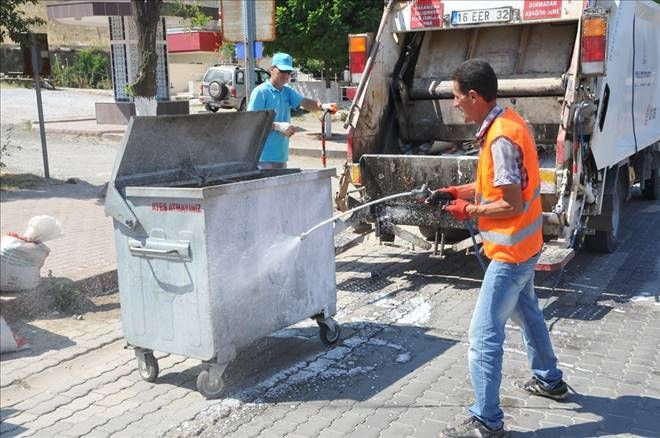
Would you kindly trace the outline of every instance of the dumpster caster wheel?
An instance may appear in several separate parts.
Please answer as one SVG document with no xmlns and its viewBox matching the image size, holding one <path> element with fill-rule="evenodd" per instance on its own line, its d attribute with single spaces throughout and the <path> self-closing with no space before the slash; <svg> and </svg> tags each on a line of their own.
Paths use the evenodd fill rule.
<svg viewBox="0 0 660 438">
<path fill-rule="evenodd" d="M 159 368 L 157 360 L 154 356 L 152 352 L 138 352 L 136 349 L 136 355 L 138 362 L 138 370 L 140 375 L 145 381 L 150 382 L 154 382 L 158 376 Z"/>
<path fill-rule="evenodd" d="M 217 366 L 212 365 L 209 370 L 202 370 L 198 376 L 196 384 L 198 392 L 199 392 L 207 399 L 215 399 L 219 397 L 223 389 L 224 385 L 222 374 L 224 370 L 224 366 L 220 369 L 216 369 Z"/>
<path fill-rule="evenodd" d="M 337 343 L 339 339 L 340 335 L 340 326 L 334 319 L 330 318 L 316 320 L 320 330 L 319 334 L 320 338 L 323 344 L 328 345 L 333 345 Z"/>
</svg>

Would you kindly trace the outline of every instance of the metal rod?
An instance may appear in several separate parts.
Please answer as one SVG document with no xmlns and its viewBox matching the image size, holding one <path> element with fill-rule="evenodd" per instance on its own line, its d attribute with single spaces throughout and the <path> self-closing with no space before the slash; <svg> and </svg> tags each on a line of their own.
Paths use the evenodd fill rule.
<svg viewBox="0 0 660 438">
<path fill-rule="evenodd" d="M 242 5 L 243 11 L 244 39 L 245 73 L 244 77 L 246 94 L 245 96 L 246 102 L 246 106 L 256 82 L 255 73 L 255 59 L 254 46 L 256 38 L 256 17 L 255 2 L 250 0 L 243 0 Z"/>
<path fill-rule="evenodd" d="M 312 232 L 321 227 L 327 224 L 335 222 L 341 218 L 350 214 L 354 212 L 386 201 L 404 197 L 408 196 L 412 196 L 416 193 L 413 191 L 409 192 L 404 192 L 397 194 L 392 195 L 373 201 L 364 204 L 355 208 L 348 210 L 337 215 L 316 225 L 307 231 L 300 235 L 300 239 L 303 240 Z"/>
<path fill-rule="evenodd" d="M 41 96 L 40 75 L 40 52 L 40 46 L 35 34 L 31 34 L 31 44 L 32 64 L 33 74 L 35 85 L 37 104 L 42 150 L 44 173 L 45 179 L 50 179 L 49 172 L 48 157 L 44 122 L 43 109 Z"/>
</svg>

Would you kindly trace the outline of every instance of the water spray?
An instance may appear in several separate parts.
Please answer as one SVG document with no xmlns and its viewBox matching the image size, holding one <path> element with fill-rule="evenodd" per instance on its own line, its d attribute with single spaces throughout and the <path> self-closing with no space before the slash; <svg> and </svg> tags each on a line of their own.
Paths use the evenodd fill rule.
<svg viewBox="0 0 660 438">
<path fill-rule="evenodd" d="M 431 195 L 431 191 L 426 184 L 419 188 L 411 191 L 390 195 L 364 204 L 352 209 L 348 210 L 337 215 L 316 225 L 300 235 L 300 239 L 303 240 L 311 233 L 322 226 L 335 222 L 342 218 L 362 209 L 384 202 L 395 199 L 412 196 L 421 201 Z"/>
<path fill-rule="evenodd" d="M 325 225 L 335 222 L 343 217 L 351 214 L 356 211 L 384 202 L 395 199 L 411 196 L 421 202 L 427 199 L 433 192 L 429 189 L 427 184 L 423 184 L 420 188 L 414 189 L 410 191 L 391 195 L 369 202 L 352 209 L 348 210 L 337 215 L 316 225 L 300 235 L 300 240 L 304 240 L 309 234 Z M 475 254 L 484 273 L 487 267 L 482 257 L 475 237 L 477 233 L 470 221 L 466 221 L 466 225 L 472 241 Z M 439 206 L 442 210 L 449 200 L 447 199 L 440 199 L 438 203 L 433 205 Z"/>
</svg>

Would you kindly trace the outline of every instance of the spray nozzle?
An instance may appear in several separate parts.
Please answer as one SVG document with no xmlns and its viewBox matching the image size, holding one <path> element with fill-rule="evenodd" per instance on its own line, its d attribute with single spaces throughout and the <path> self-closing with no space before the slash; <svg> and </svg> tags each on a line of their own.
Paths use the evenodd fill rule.
<svg viewBox="0 0 660 438">
<path fill-rule="evenodd" d="M 427 184 L 423 184 L 420 188 L 413 189 L 410 193 L 417 201 L 421 202 L 428 198 L 432 193 L 433 192 L 429 189 Z"/>
</svg>

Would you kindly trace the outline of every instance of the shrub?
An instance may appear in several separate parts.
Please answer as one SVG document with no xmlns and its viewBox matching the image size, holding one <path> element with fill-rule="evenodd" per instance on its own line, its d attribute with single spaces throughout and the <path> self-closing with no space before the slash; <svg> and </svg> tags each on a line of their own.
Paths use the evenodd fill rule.
<svg viewBox="0 0 660 438">
<path fill-rule="evenodd" d="M 109 72 L 110 63 L 108 53 L 98 49 L 84 49 L 75 55 L 74 61 L 70 64 L 66 61 L 62 62 L 61 57 L 56 54 L 53 61 L 52 74 L 55 83 L 59 86 L 77 88 L 111 88 L 111 82 Z"/>
<path fill-rule="evenodd" d="M 60 313 L 81 313 L 83 309 L 84 296 L 82 291 L 69 279 L 59 278 L 53 276 L 52 271 L 49 270 L 47 280 L 47 287 L 49 292 L 52 296 L 54 306 Z"/>
</svg>

